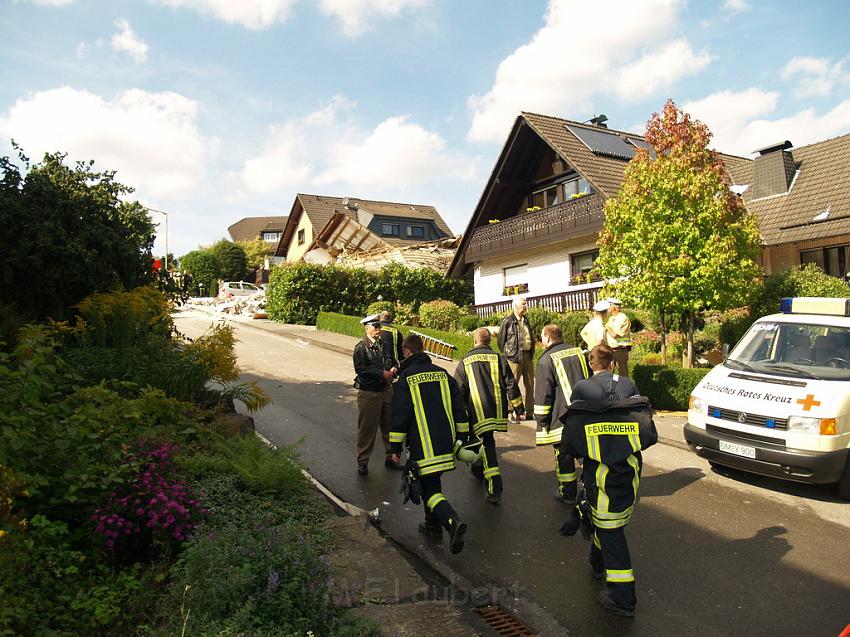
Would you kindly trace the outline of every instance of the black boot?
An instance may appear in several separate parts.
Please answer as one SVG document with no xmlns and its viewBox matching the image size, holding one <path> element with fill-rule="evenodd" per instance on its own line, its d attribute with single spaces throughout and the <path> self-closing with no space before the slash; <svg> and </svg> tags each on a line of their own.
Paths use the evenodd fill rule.
<svg viewBox="0 0 850 637">
<path fill-rule="evenodd" d="M 464 539 L 466 531 L 466 524 L 459 520 L 450 518 L 448 526 L 450 537 L 449 549 L 452 554 L 457 554 L 461 552 L 464 546 Z"/>
</svg>

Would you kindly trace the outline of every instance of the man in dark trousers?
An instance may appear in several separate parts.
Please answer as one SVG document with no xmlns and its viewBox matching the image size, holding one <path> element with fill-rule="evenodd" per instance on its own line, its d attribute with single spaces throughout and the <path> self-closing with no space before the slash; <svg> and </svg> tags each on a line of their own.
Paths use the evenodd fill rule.
<svg viewBox="0 0 850 637">
<path fill-rule="evenodd" d="M 384 311 L 379 314 L 380 326 L 380 341 L 383 349 L 385 360 L 392 361 L 392 366 L 398 368 L 403 358 L 402 345 L 403 339 L 400 330 L 391 324 L 392 314 L 388 311 Z"/>
<path fill-rule="evenodd" d="M 364 338 L 356 344 L 353 353 L 353 364 L 356 375 L 354 385 L 357 390 L 358 420 L 357 425 L 357 470 L 360 475 L 368 475 L 368 461 L 373 449 L 377 432 L 380 427 L 386 452 L 385 464 L 388 468 L 401 469 L 401 464 L 393 458 L 390 450 L 389 437 L 391 413 L 391 403 L 393 392 L 392 380 L 396 374 L 396 368 L 385 359 L 378 339 L 380 334 L 380 322 L 377 315 L 372 315 L 361 320 L 365 333 Z"/>
<path fill-rule="evenodd" d="M 471 465 L 472 473 L 486 482 L 485 500 L 493 504 L 499 504 L 503 490 L 503 484 L 497 458 L 494 431 L 507 431 L 508 403 L 519 416 L 525 412 L 518 385 L 505 359 L 490 348 L 491 332 L 482 326 L 473 333 L 474 347 L 460 361 L 454 374 L 467 408 L 471 429 L 482 441 L 483 452 L 480 459 Z"/>
<path fill-rule="evenodd" d="M 595 375 L 576 384 L 572 393 L 572 401 L 564 421 L 562 448 L 574 456 L 584 458 L 582 476 L 594 529 L 589 560 L 595 579 L 606 578 L 606 588 L 599 593 L 597 599 L 602 606 L 614 614 L 630 617 L 634 615 L 636 603 L 635 578 L 625 534 L 625 527 L 630 520 L 636 500 L 642 466 L 641 451 L 658 442 L 649 399 L 638 395 L 637 387 L 630 379 L 612 374 L 615 354 L 609 346 L 602 344 L 593 348 L 587 357 Z"/>
<path fill-rule="evenodd" d="M 455 380 L 442 368 L 434 364 L 424 351 L 421 337 L 412 333 L 403 340 L 403 352 L 406 358 L 401 365 L 392 404 L 392 425 L 390 440 L 395 461 L 399 461 L 402 448 L 406 445 L 420 483 L 426 520 L 419 525 L 420 532 L 432 537 L 442 537 L 442 529 L 446 529 L 450 537 L 449 551 L 455 555 L 463 549 L 466 525 L 442 493 L 441 474 L 455 468 L 455 441 L 467 439 L 469 432 L 466 408 Z"/>
<path fill-rule="evenodd" d="M 542 329 L 541 338 L 546 349 L 538 361 L 536 393 L 534 399 L 534 415 L 537 423 L 536 442 L 537 446 L 552 445 L 554 449 L 555 461 L 555 470 L 558 483 L 557 498 L 569 505 L 575 505 L 577 496 L 577 478 L 574 458 L 561 448 L 562 430 L 561 417 L 566 414 L 573 388 L 579 382 L 589 376 L 589 370 L 581 347 L 572 347 L 563 343 L 561 328 L 555 324 L 548 324 Z"/>
<path fill-rule="evenodd" d="M 497 338 L 497 342 L 500 350 L 509 363 L 512 372 L 518 383 L 522 379 L 524 390 L 524 403 L 529 404 L 534 400 L 535 392 L 535 371 L 533 362 L 536 336 L 532 330 L 527 315 L 527 300 L 523 297 L 517 297 L 513 302 L 513 312 L 502 321 Z"/>
</svg>

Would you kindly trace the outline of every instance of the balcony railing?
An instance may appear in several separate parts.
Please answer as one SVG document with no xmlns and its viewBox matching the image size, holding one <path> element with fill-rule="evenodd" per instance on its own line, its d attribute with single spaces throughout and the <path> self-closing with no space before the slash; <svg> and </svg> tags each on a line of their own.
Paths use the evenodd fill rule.
<svg viewBox="0 0 850 637">
<path fill-rule="evenodd" d="M 525 297 L 529 307 L 541 307 L 553 312 L 581 311 L 590 309 L 596 302 L 598 294 L 603 284 L 601 281 L 597 287 L 587 287 L 579 290 L 567 291 L 551 294 Z M 512 299 L 491 303 L 472 306 L 473 312 L 482 318 L 493 314 L 510 310 L 512 306 Z"/>
<path fill-rule="evenodd" d="M 540 246 L 575 237 L 593 235 L 601 230 L 604 219 L 604 199 L 599 195 L 595 193 L 537 211 L 524 213 L 500 222 L 477 228 L 474 232 L 466 249 L 464 257 L 467 263 L 478 261 L 487 258 Z"/>
</svg>

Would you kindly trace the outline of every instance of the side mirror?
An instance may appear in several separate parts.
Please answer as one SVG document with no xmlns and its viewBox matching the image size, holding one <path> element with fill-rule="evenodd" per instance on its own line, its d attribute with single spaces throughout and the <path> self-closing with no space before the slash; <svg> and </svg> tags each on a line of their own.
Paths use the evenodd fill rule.
<svg viewBox="0 0 850 637">
<path fill-rule="evenodd" d="M 730 350 L 730 344 L 728 343 L 724 343 L 722 344 L 721 353 L 722 355 L 724 360 L 727 358 Z"/>
</svg>

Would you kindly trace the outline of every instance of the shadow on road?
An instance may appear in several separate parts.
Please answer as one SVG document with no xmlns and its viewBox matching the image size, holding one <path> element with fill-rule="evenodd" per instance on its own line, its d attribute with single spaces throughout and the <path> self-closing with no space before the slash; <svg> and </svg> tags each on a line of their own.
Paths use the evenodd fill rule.
<svg viewBox="0 0 850 637">
<path fill-rule="evenodd" d="M 822 502 L 850 504 L 846 501 L 839 498 L 834 485 L 816 485 L 800 483 L 763 476 L 732 468 L 714 464 L 711 469 L 717 474 L 734 481 L 779 493 L 806 498 Z"/>
<path fill-rule="evenodd" d="M 687 468 L 677 469 L 667 473 L 662 474 L 646 475 L 641 478 L 639 494 L 641 498 L 669 496 L 697 481 L 705 476 L 702 470 L 698 468 L 689 467 Z"/>
<path fill-rule="evenodd" d="M 518 427 L 498 437 L 506 494 L 497 508 L 484 502 L 482 487 L 463 465 L 444 477 L 444 492 L 469 526 L 466 548 L 460 556 L 449 555 L 439 543 L 432 543 L 415 532 L 423 509 L 400 503 L 398 473 L 384 469 L 378 441 L 367 478 L 356 476 L 354 463 L 355 393 L 346 382 L 302 382 L 244 375 L 245 380 L 256 380 L 271 393 L 277 403 L 256 415 L 257 428 L 274 442 L 287 445 L 304 437 L 298 452 L 311 473 L 342 498 L 365 509 L 381 508 L 384 529 L 405 547 L 421 555 L 424 546 L 477 585 L 516 591 L 516 595 L 538 603 L 577 635 L 837 635 L 850 619 L 850 576 L 840 564 L 850 563 L 846 529 L 791 507 L 704 480 L 700 469 L 684 468 L 658 474 L 652 467 L 653 449 L 644 454 L 646 469 L 641 485 L 641 498 L 627 532 L 637 578 L 639 614 L 634 621 L 610 616 L 596 604 L 595 596 L 600 586 L 591 578 L 587 564 L 588 543 L 578 537 L 564 538 L 557 533 L 569 509 L 554 499 L 555 485 L 551 449 L 535 448 L 532 428 Z"/>
</svg>

